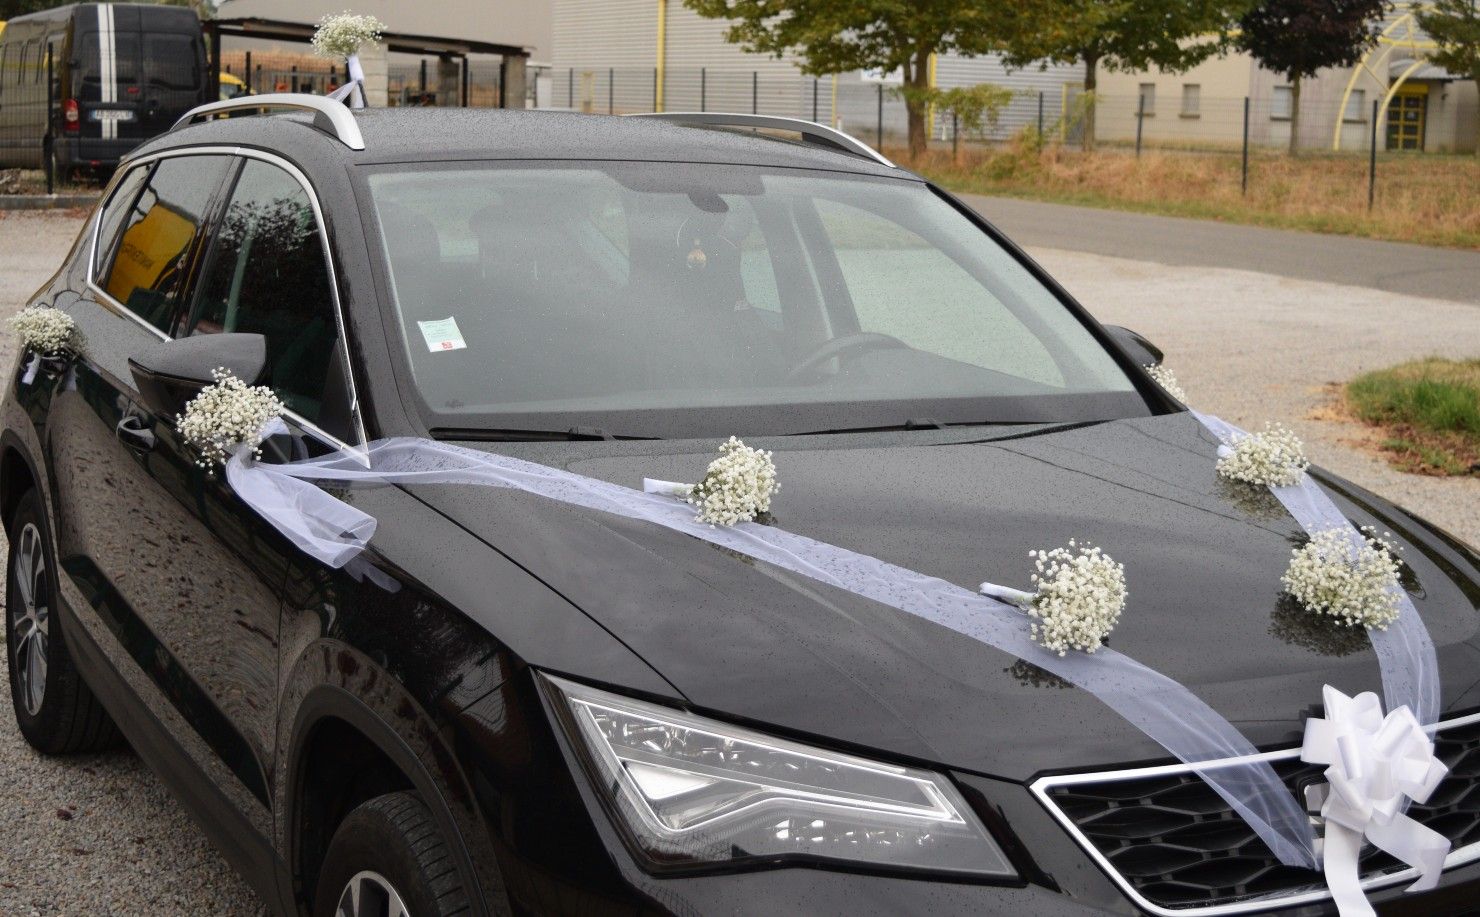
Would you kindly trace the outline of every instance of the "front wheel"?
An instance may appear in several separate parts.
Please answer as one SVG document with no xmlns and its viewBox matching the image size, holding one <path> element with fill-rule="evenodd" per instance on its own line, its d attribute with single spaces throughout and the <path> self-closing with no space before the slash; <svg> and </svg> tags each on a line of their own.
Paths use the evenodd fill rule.
<svg viewBox="0 0 1480 917">
<path fill-rule="evenodd" d="M 469 903 L 449 845 L 433 823 L 431 813 L 414 792 L 397 792 L 378 797 L 355 808 L 342 822 L 330 843 L 317 883 L 315 917 L 451 917 L 469 912 Z"/>
</svg>

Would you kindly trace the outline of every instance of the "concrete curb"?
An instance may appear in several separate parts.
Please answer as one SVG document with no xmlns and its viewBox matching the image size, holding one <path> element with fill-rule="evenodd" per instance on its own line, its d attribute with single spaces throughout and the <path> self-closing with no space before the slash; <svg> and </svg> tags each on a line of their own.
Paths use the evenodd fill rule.
<svg viewBox="0 0 1480 917">
<path fill-rule="evenodd" d="M 12 194 L 0 195 L 0 211 L 11 210 L 47 210 L 85 208 L 90 208 L 99 200 L 100 192 L 83 192 L 77 193 L 27 195 L 23 194 Z"/>
</svg>

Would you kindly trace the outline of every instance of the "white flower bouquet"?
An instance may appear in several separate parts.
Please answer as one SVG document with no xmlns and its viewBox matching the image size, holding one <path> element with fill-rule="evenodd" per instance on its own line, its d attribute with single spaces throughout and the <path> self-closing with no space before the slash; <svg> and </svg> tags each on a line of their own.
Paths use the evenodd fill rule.
<svg viewBox="0 0 1480 917">
<path fill-rule="evenodd" d="M 677 497 L 698 508 L 698 519 L 712 526 L 731 526 L 744 521 L 752 521 L 770 510 L 771 498 L 779 489 L 772 453 L 748 447 L 734 436 L 720 446 L 720 457 L 709 464 L 704 480 L 694 485 L 644 478 L 644 491 Z"/>
<path fill-rule="evenodd" d="M 385 24 L 372 15 L 359 15 L 347 12 L 327 15 L 321 19 L 311 40 L 315 53 L 321 57 L 334 58 L 347 58 L 358 53 L 359 48 L 364 44 L 379 41 L 385 28 Z"/>
<path fill-rule="evenodd" d="M 1395 621 L 1400 612 L 1399 560 L 1395 548 L 1367 528 L 1360 537 L 1348 530 L 1333 528 L 1315 533 L 1307 544 L 1294 550 L 1288 567 L 1281 581 L 1288 593 L 1308 610 L 1335 617 L 1343 623 L 1382 630 Z"/>
<path fill-rule="evenodd" d="M 78 354 L 81 346 L 80 335 L 72 318 L 61 310 L 46 306 L 33 306 L 21 310 L 11 318 L 10 323 L 25 349 L 44 358 L 64 358 Z"/>
<path fill-rule="evenodd" d="M 1163 364 L 1145 366 L 1148 375 L 1172 397 L 1181 402 L 1186 403 L 1188 398 L 1172 370 Z"/>
<path fill-rule="evenodd" d="M 180 436 L 202 454 L 196 464 L 210 471 L 217 464 L 224 464 L 241 446 L 248 446 L 259 459 L 264 427 L 286 409 L 270 387 L 248 385 L 223 367 L 213 371 L 214 384 L 203 388 L 186 406 L 185 413 L 176 417 Z"/>
<path fill-rule="evenodd" d="M 1217 464 L 1217 472 L 1227 479 L 1268 486 L 1292 486 L 1300 483 L 1310 463 L 1305 455 L 1302 441 L 1289 429 L 1280 425 L 1266 424 L 1264 431 L 1242 437 L 1230 447 L 1222 448 Z"/>
<path fill-rule="evenodd" d="M 1037 588 L 1036 593 L 1028 593 L 988 583 L 982 583 L 981 591 L 1020 607 L 1036 621 L 1031 628 L 1032 640 L 1063 657 L 1070 648 L 1093 654 L 1114 628 L 1125 606 L 1127 593 L 1123 567 L 1098 547 L 1070 539 L 1068 547 L 1030 551 L 1029 557 L 1035 559 L 1036 573 L 1030 578 Z"/>
</svg>

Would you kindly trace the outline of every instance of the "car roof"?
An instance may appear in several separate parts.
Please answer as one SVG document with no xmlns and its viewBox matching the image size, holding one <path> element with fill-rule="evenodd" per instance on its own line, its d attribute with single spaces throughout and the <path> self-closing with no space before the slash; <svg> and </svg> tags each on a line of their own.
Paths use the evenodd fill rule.
<svg viewBox="0 0 1480 917">
<path fill-rule="evenodd" d="M 767 167 L 819 169 L 912 179 L 914 175 L 855 154 L 745 131 L 700 128 L 653 119 L 535 110 L 406 107 L 357 110 L 353 115 L 364 139 L 365 150 L 354 150 L 313 126 L 310 115 L 296 113 L 214 119 L 170 131 L 139 147 L 134 157 L 179 147 L 237 145 L 266 149 L 303 164 L 368 163 L 450 160 L 595 160 L 743 164 Z"/>
</svg>

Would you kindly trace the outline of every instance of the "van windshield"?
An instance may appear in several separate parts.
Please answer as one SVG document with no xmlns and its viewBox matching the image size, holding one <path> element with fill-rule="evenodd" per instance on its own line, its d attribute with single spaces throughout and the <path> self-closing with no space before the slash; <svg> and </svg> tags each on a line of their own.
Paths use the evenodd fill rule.
<svg viewBox="0 0 1480 917">
<path fill-rule="evenodd" d="M 388 167 L 368 176 L 412 387 L 434 431 L 561 430 L 590 425 L 617 435 L 673 437 L 789 433 L 898 426 L 924 418 L 940 424 L 1094 420 L 1150 413 L 1127 376 L 1077 316 L 1005 249 L 921 182 L 821 172 L 673 164 L 605 163 L 598 166 Z"/>
</svg>

